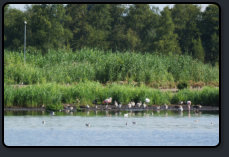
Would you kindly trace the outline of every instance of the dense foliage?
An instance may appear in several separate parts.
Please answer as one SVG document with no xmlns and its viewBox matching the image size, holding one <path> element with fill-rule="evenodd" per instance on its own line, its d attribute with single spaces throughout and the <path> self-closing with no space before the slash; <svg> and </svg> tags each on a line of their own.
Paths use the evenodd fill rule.
<svg viewBox="0 0 229 157">
<path fill-rule="evenodd" d="M 26 64 L 24 64 L 23 53 L 5 51 L 4 58 L 4 82 L 8 84 L 32 84 L 54 82 L 64 84 L 70 84 L 82 81 L 98 81 L 101 83 L 117 82 L 138 83 L 143 83 L 149 86 L 159 88 L 157 87 L 174 88 L 177 83 L 185 81 L 189 83 L 196 83 L 201 82 L 205 85 L 214 85 L 218 86 L 219 82 L 219 68 L 211 66 L 210 64 L 204 64 L 197 60 L 193 60 L 192 57 L 183 55 L 171 55 L 171 56 L 155 54 L 145 53 L 118 52 L 114 53 L 110 51 L 105 51 L 89 49 L 81 49 L 80 51 L 72 52 L 73 51 L 59 50 L 60 51 L 51 50 L 44 55 L 37 53 L 28 53 L 26 59 Z"/>
<path fill-rule="evenodd" d="M 108 50 L 124 52 L 129 51 L 167 54 L 188 54 L 194 58 L 206 63 L 210 63 L 214 65 L 219 62 L 219 8 L 215 5 L 210 5 L 202 12 L 200 6 L 191 4 L 176 4 L 170 10 L 167 6 L 161 11 L 147 4 L 121 5 L 123 4 L 69 4 L 65 5 L 59 4 L 44 4 L 38 5 L 36 4 L 30 6 L 23 12 L 19 10 L 10 8 L 7 4 L 4 9 L 4 48 L 11 50 L 22 50 L 23 46 L 24 20 L 27 20 L 27 38 L 28 52 L 39 50 L 43 53 L 47 53 L 49 49 L 57 49 L 62 48 L 75 50 L 79 50 L 85 47 L 90 48 L 96 48 L 102 50 Z"/>
<path fill-rule="evenodd" d="M 131 101 L 143 101 L 147 98 L 151 99 L 149 105 L 157 104 L 155 105 L 161 105 L 165 103 L 170 104 L 176 104 L 180 101 L 184 101 L 191 100 L 194 104 L 211 105 L 209 106 L 219 105 L 219 89 L 214 87 L 205 87 L 201 90 L 187 90 L 189 89 L 182 90 L 177 93 L 167 92 L 163 92 L 158 89 L 149 88 L 145 86 L 121 85 L 115 83 L 105 86 L 97 82 L 81 82 L 75 85 L 62 85 L 53 83 L 49 84 L 34 85 L 30 85 L 21 87 L 8 85 L 4 84 L 4 103 L 5 107 L 40 107 L 43 105 L 51 105 L 52 108 L 59 108 L 61 103 L 69 103 L 77 105 L 85 105 L 87 104 L 92 105 L 93 100 L 97 99 L 100 105 L 105 98 L 110 97 L 124 105 Z M 77 99 L 81 102 L 76 101 Z"/>
</svg>

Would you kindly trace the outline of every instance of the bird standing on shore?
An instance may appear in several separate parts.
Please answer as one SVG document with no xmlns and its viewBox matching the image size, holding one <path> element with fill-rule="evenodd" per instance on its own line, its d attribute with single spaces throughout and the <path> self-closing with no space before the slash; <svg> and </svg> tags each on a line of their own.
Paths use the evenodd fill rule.
<svg viewBox="0 0 229 157">
<path fill-rule="evenodd" d="M 118 105 L 117 101 L 114 102 L 114 103 L 114 104 L 117 109 Z"/>
<path fill-rule="evenodd" d="M 124 117 L 127 118 L 128 116 L 128 114 L 124 114 Z"/>
<path fill-rule="evenodd" d="M 147 106 L 144 102 L 143 104 L 143 108 L 146 108 Z"/>
<path fill-rule="evenodd" d="M 187 101 L 188 110 L 192 109 L 191 108 L 191 101 Z"/>
<path fill-rule="evenodd" d="M 142 104 L 142 102 L 138 102 L 137 105 L 138 108 L 140 108 Z"/>
<path fill-rule="evenodd" d="M 104 100 L 103 103 L 105 103 L 107 105 L 111 103 L 112 101 L 112 97 L 109 98 Z"/>
<path fill-rule="evenodd" d="M 131 103 L 128 103 L 128 108 L 130 109 L 132 107 Z"/>
</svg>

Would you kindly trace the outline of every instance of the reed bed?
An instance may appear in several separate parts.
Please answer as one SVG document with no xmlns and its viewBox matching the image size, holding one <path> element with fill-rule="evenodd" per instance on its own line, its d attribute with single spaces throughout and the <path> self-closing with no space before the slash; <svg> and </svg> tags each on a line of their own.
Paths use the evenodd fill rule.
<svg viewBox="0 0 229 157">
<path fill-rule="evenodd" d="M 175 104 L 180 101 L 184 101 L 191 100 L 195 104 L 208 105 L 210 106 L 219 105 L 219 88 L 213 87 L 205 87 L 201 90 L 195 90 L 187 89 L 181 90 L 177 93 L 169 92 L 163 92 L 158 89 L 154 89 L 143 85 L 139 86 L 127 85 L 122 85 L 114 83 L 106 86 L 98 82 L 91 82 L 87 81 L 85 82 L 81 82 L 75 85 L 64 85 L 53 83 L 40 84 L 23 86 L 15 86 L 4 84 L 4 107 L 40 107 L 44 106 L 51 105 L 57 106 L 63 104 L 86 105 L 92 105 L 93 100 L 97 99 L 100 105 L 105 98 L 111 97 L 124 105 L 131 101 L 143 101 L 147 98 L 151 99 L 149 105 L 161 105 L 165 103 L 168 104 Z M 78 103 L 77 98 L 79 101 Z"/>
<path fill-rule="evenodd" d="M 6 51 L 4 53 L 4 82 L 8 84 L 27 84 L 50 83 L 54 82 L 64 84 L 68 83 L 72 84 L 76 82 L 85 81 L 98 81 L 102 83 L 123 81 L 130 82 L 141 82 L 152 87 L 158 87 L 163 86 L 174 87 L 175 84 L 179 82 L 184 81 L 196 83 L 200 82 L 204 85 L 211 84 L 218 85 L 219 79 L 219 68 L 194 60 L 190 56 L 182 55 L 165 56 L 157 54 L 124 52 L 125 53 L 117 52 L 113 53 L 109 51 L 103 51 L 94 49 L 83 49 L 75 52 L 63 50 L 56 51 L 50 50 L 47 54 L 43 55 L 39 53 L 33 53 L 31 52 L 26 54 L 26 64 L 24 64 L 23 53 Z"/>
</svg>

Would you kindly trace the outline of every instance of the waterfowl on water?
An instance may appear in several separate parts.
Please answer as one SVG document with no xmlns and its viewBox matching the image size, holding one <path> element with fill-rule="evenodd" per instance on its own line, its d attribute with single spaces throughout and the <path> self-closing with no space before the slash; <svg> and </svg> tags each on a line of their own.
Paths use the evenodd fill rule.
<svg viewBox="0 0 229 157">
<path fill-rule="evenodd" d="M 53 112 L 52 110 L 50 113 L 51 116 L 54 116 L 55 114 L 54 110 Z"/>
<path fill-rule="evenodd" d="M 45 123 L 44 119 L 42 122 L 43 126 Z"/>
<path fill-rule="evenodd" d="M 90 123 L 86 123 L 85 125 L 86 127 L 90 127 Z"/>
<path fill-rule="evenodd" d="M 133 123 L 132 121 L 132 124 L 136 124 L 135 120 Z"/>
</svg>

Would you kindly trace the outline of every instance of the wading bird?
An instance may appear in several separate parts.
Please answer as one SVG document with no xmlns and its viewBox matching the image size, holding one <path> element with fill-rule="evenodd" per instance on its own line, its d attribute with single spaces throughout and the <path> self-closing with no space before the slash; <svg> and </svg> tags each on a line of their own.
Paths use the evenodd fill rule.
<svg viewBox="0 0 229 157">
<path fill-rule="evenodd" d="M 144 102 L 143 104 L 143 108 L 146 108 L 147 106 Z"/>
<path fill-rule="evenodd" d="M 103 103 L 105 103 L 107 105 L 111 103 L 112 101 L 112 97 L 109 98 L 104 100 Z"/>
<path fill-rule="evenodd" d="M 132 107 L 131 103 L 128 103 L 128 108 L 130 109 Z"/>
<path fill-rule="evenodd" d="M 118 105 L 117 101 L 114 102 L 114 103 L 114 104 L 117 109 Z"/>
<path fill-rule="evenodd" d="M 187 101 L 188 109 L 189 111 L 191 108 L 191 101 Z"/>
<path fill-rule="evenodd" d="M 140 108 L 142 104 L 142 102 L 138 102 L 137 105 L 138 108 Z"/>
<path fill-rule="evenodd" d="M 161 107 L 165 110 L 169 109 L 168 108 L 168 105 L 166 104 L 165 104 Z"/>
<path fill-rule="evenodd" d="M 129 114 L 124 114 L 124 118 L 125 116 L 127 119 L 128 115 Z"/>
</svg>

